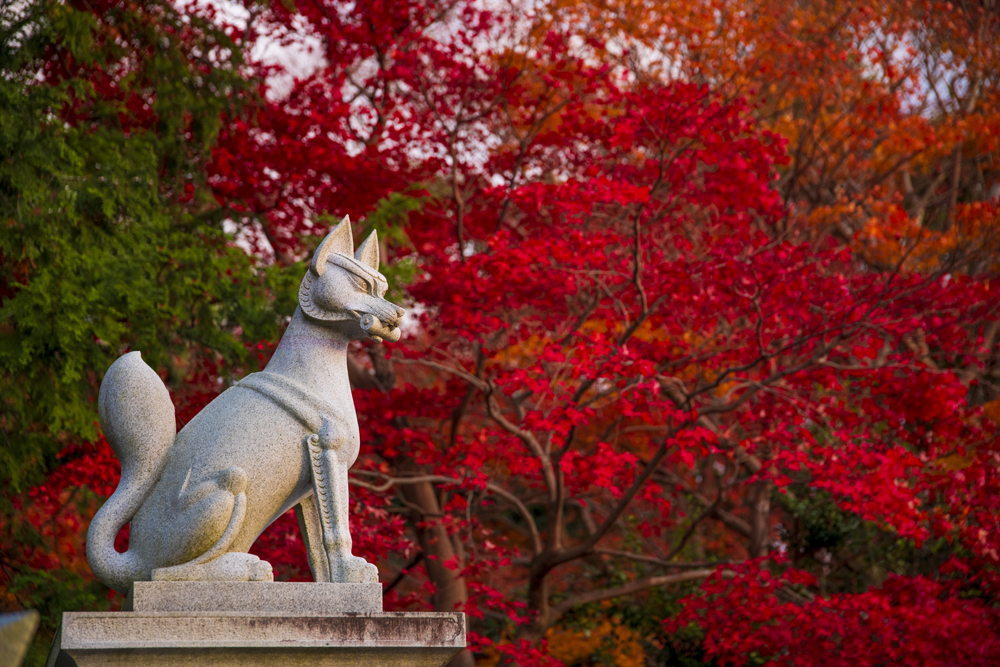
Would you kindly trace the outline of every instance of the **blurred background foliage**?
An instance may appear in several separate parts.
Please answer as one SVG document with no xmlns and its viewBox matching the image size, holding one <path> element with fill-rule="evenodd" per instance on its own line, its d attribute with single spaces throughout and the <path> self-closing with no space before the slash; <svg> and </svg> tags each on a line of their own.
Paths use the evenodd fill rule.
<svg viewBox="0 0 1000 667">
<path fill-rule="evenodd" d="M 112 489 L 79 484 L 80 479 L 113 480 L 115 461 L 80 444 L 100 441 L 95 402 L 103 370 L 124 351 L 141 350 L 147 363 L 161 371 L 178 408 L 179 427 L 233 379 L 261 368 L 295 305 L 298 281 L 323 229 L 346 211 L 361 216 L 358 237 L 378 230 L 390 300 L 403 303 L 423 270 L 422 255 L 474 255 L 490 246 L 459 223 L 455 247 L 422 247 L 407 221 L 418 214 L 448 229 L 469 212 L 471 194 L 496 193 L 497 182 L 478 183 L 470 157 L 459 174 L 442 146 L 421 154 L 387 140 L 395 172 L 378 148 L 395 103 L 413 89 L 394 82 L 410 74 L 386 57 L 369 83 L 352 89 L 355 61 L 373 57 L 365 36 L 325 44 L 331 70 L 348 63 L 327 81 L 296 81 L 289 114 L 277 113 L 266 83 L 272 70 L 249 57 L 259 35 L 248 27 L 271 6 L 245 2 L 247 28 L 233 27 L 209 8 L 158 0 L 137 2 L 29 0 L 0 6 L 0 510 L 0 609 L 38 608 L 45 618 L 28 664 L 41 666 L 61 610 L 117 608 L 121 600 L 91 576 L 82 551 L 87 522 Z M 1000 92 L 995 2 L 905 3 L 884 7 L 834 1 L 682 2 L 556 2 L 539 4 L 524 44 L 490 54 L 497 80 L 516 83 L 446 133 L 453 150 L 465 132 L 480 141 L 478 122 L 499 108 L 507 116 L 487 141 L 513 186 L 526 155 L 541 165 L 521 180 L 545 188 L 562 184 L 560 130 L 568 135 L 602 112 L 594 80 L 576 81 L 560 41 L 576 25 L 598 79 L 627 66 L 637 89 L 659 79 L 679 78 L 708 86 L 725 100 L 748 99 L 746 115 L 788 141 L 775 185 L 787 213 L 773 233 L 818 248 L 837 243 L 850 250 L 859 275 L 908 263 L 912 271 L 937 269 L 994 238 L 1000 178 L 997 143 Z M 783 586 L 776 595 L 802 607 L 821 597 L 878 588 L 891 575 L 936 575 L 950 559 L 968 556 L 960 540 L 911 538 L 849 509 L 803 474 L 784 487 L 762 486 L 770 502 L 762 524 L 791 566 L 817 575 L 818 587 Z M 695 625 L 668 634 L 663 624 L 699 586 L 693 581 L 575 607 L 543 634 L 550 655 L 569 667 L 714 664 Z M 918 332 L 900 345 L 931 370 L 969 373 L 968 401 L 1000 419 L 995 331 L 975 362 L 935 350 Z M 281 143 L 312 110 L 330 124 L 356 112 L 358 99 L 372 107 L 369 137 L 351 127 L 342 155 L 313 135 L 316 156 L 344 169 L 326 168 L 310 151 Z M 752 556 L 745 536 L 708 521 L 677 556 L 684 561 L 720 564 Z M 598 558 L 575 562 L 558 573 L 563 580 L 613 588 L 656 570 L 640 560 Z M 396 40 L 421 23 L 390 6 L 370 41 Z M 505 642 L 517 635 L 511 615 L 487 608 L 477 627 L 484 637 Z M 514 547 L 527 547 L 524 517 L 507 509 L 487 516 Z M 627 515 L 616 530 L 617 549 L 643 555 L 641 516 Z M 410 554 L 393 561 L 409 597 L 426 601 L 438 581 L 401 571 Z M 675 499 L 682 532 L 706 504 L 691 485 Z M 294 528 L 285 518 L 262 538 L 267 549 L 296 550 Z M 258 146 L 291 164 L 288 174 L 266 177 L 253 170 Z M 737 489 L 724 505 L 733 526 L 754 517 L 749 495 Z M 975 277 L 995 271 L 998 255 L 986 251 L 960 270 Z M 229 191 L 216 161 L 242 162 L 243 178 Z M 577 540 L 588 533 L 582 511 L 566 512 L 566 535 Z M 709 485 L 712 462 L 706 457 L 683 481 Z M 354 95 L 352 102 L 313 99 L 312 85 Z M 532 495 L 529 510 L 542 533 L 550 528 L 544 505 Z M 487 200 L 488 217 L 515 217 L 509 201 Z M 457 391 L 450 378 L 426 381 L 429 397 Z M 381 379 L 382 357 L 369 348 L 364 372 Z M 430 77 L 468 63 L 423 61 Z M 506 659 L 494 646 L 479 653 L 479 664 L 494 665 Z M 587 97 L 580 119 L 563 112 L 575 96 Z M 940 462 L 942 469 L 963 471 L 973 454 Z M 447 510 L 450 492 L 437 487 L 431 497 Z M 946 504 L 928 491 L 922 500 L 932 509 Z M 308 228 L 299 224 L 310 205 L 315 209 Z M 903 54 L 916 75 L 897 70 Z M 517 580 L 508 587 L 521 597 L 526 589 Z M 764 664 L 760 655 L 745 655 L 748 665 Z M 574 590 L 553 592 L 556 603 Z M 275 3 L 279 15 L 294 3 Z M 961 595 L 982 595 L 971 585 Z"/>
</svg>

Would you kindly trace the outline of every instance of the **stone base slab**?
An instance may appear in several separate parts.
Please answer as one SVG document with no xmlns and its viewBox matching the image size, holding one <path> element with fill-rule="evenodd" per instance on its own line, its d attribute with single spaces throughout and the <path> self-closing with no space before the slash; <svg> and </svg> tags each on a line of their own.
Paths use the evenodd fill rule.
<svg viewBox="0 0 1000 667">
<path fill-rule="evenodd" d="M 162 582 L 138 581 L 130 588 L 122 611 L 147 612 L 196 612 L 290 613 L 305 616 L 336 614 L 349 612 L 368 613 L 382 612 L 382 585 L 378 583 L 250 582 L 214 582 L 198 581 Z"/>
<path fill-rule="evenodd" d="M 219 612 L 215 613 L 139 612 L 64 612 L 60 630 L 54 641 L 46 667 L 191 667 L 197 666 L 244 667 L 263 665 L 270 667 L 440 667 L 466 646 L 465 619 L 463 613 L 374 613 L 313 616 L 300 614 Z"/>
</svg>

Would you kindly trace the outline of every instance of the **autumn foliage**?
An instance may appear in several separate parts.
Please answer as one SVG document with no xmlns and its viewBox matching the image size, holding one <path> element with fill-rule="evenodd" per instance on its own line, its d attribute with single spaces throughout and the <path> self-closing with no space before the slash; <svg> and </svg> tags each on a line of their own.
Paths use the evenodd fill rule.
<svg viewBox="0 0 1000 667">
<path fill-rule="evenodd" d="M 911 0 L 882 7 L 853 1 L 554 2 L 531 4 L 301 1 L 250 5 L 236 18 L 193 5 L 175 12 L 217 25 L 243 55 L 225 104 L 204 114 L 218 121 L 204 153 L 189 152 L 187 166 L 161 187 L 161 199 L 240 241 L 205 245 L 214 258 L 241 247 L 249 263 L 217 272 L 255 286 L 175 318 L 188 328 L 165 342 L 126 333 L 144 313 L 119 312 L 123 346 L 162 344 L 163 368 L 185 421 L 233 379 L 264 364 L 277 334 L 217 315 L 220 303 L 269 298 L 275 309 L 253 321 L 282 323 L 290 285 L 335 215 L 351 214 L 359 235 L 378 228 L 393 297 L 413 314 L 398 345 L 359 344 L 349 360 L 364 445 L 353 471 L 355 548 L 380 564 L 387 609 L 463 610 L 470 617 L 470 647 L 453 664 L 989 665 L 1000 662 L 1000 296 L 997 279 L 1000 221 L 1000 15 L 992 2 Z M 32 487 L 10 495 L 3 534 L 33 537 L 2 548 L 12 607 L 65 580 L 92 596 L 44 604 L 103 604 L 81 553 L 86 522 L 117 481 L 116 463 L 101 438 L 58 434 L 61 452 Z M 310 577 L 295 521 L 285 515 L 253 548 L 286 580 Z M 260 38 L 295 49 L 312 44 L 311 69 L 281 79 L 281 66 L 255 59 Z M 5 326 L 25 328 L 11 307 L 33 275 L 4 273 Z M 119 99 L 120 126 L 155 127 L 157 116 Z M 57 30 L 47 59 L 65 64 L 74 46 Z M 71 96 L 59 108 L 69 126 L 90 119 Z M 180 51 L 203 48 L 204 34 L 180 31 Z M 102 82 L 111 65 L 100 63 L 71 76 Z M 80 395 L 95 394 L 103 368 L 92 368 Z M 197 324 L 212 320 L 229 338 L 211 338 Z M 97 13 L 90 29 L 98 36 L 115 27 Z M 10 420 L 4 426 L 38 434 L 43 426 Z M 55 85 L 65 72 L 26 85 Z"/>
</svg>

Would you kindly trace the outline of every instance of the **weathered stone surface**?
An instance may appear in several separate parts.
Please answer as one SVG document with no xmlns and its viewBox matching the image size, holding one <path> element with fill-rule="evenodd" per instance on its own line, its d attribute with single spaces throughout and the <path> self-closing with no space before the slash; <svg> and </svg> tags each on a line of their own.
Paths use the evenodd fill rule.
<svg viewBox="0 0 1000 667">
<path fill-rule="evenodd" d="M 440 667 L 465 646 L 465 621 L 462 613 L 383 613 L 310 616 L 287 614 L 137 612 L 69 613 L 64 615 L 47 667 L 179 667 L 200 666 L 249 667 L 255 665 L 274 667 L 396 667 L 411 666 Z"/>
<path fill-rule="evenodd" d="M 323 615 L 347 613 L 369 613 L 382 611 L 382 586 L 378 583 L 303 583 L 277 582 L 140 582 L 134 583 L 127 596 L 123 611 L 147 612 L 250 612 L 291 613 L 302 616 Z"/>
<path fill-rule="evenodd" d="M 40 616 L 38 612 L 34 610 L 0 615 L 0 667 L 18 667 L 21 663 L 33 638 L 38 626 Z"/>
<path fill-rule="evenodd" d="M 403 309 L 385 300 L 386 279 L 379 271 L 378 241 L 374 231 L 355 252 L 350 221 L 346 218 L 320 243 L 300 286 L 298 307 L 267 367 L 227 389 L 176 433 L 172 400 L 158 375 L 134 351 L 118 359 L 105 374 L 97 403 L 102 427 L 123 468 L 119 486 L 90 523 L 86 552 L 95 575 L 109 586 L 124 593 L 137 581 L 272 581 L 272 566 L 248 552 L 257 537 L 276 518 L 295 506 L 314 578 L 318 582 L 378 583 L 378 568 L 353 554 L 349 526 L 348 469 L 359 455 L 360 435 L 347 369 L 347 350 L 352 341 L 365 339 L 398 341 Z M 129 550 L 123 554 L 114 550 L 114 538 L 125 523 L 130 523 Z"/>
</svg>

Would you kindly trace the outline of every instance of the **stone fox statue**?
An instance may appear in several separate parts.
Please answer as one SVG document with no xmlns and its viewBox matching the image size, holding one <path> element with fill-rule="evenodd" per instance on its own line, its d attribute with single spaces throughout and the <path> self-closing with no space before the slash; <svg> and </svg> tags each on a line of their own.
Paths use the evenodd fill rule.
<svg viewBox="0 0 1000 667">
<path fill-rule="evenodd" d="M 298 308 L 266 369 L 248 376 L 217 397 L 177 434 L 173 406 L 162 380 L 142 360 L 139 352 L 130 352 L 114 362 L 105 376 L 99 394 L 99 417 L 106 437 L 122 465 L 120 485 L 92 521 L 87 538 L 87 558 L 100 581 L 123 593 L 137 580 L 188 580 L 273 581 L 271 566 L 246 552 L 262 531 L 289 508 L 295 507 L 315 581 L 336 582 L 377 582 L 377 567 L 352 554 L 348 522 L 348 470 L 359 453 L 360 436 L 345 362 L 349 342 L 366 338 L 398 341 L 403 310 L 385 300 L 386 280 L 379 272 L 378 241 L 374 231 L 354 253 L 350 222 L 346 217 L 321 243 L 300 286 Z M 115 534 L 130 521 L 130 548 L 123 554 L 114 549 Z"/>
</svg>

